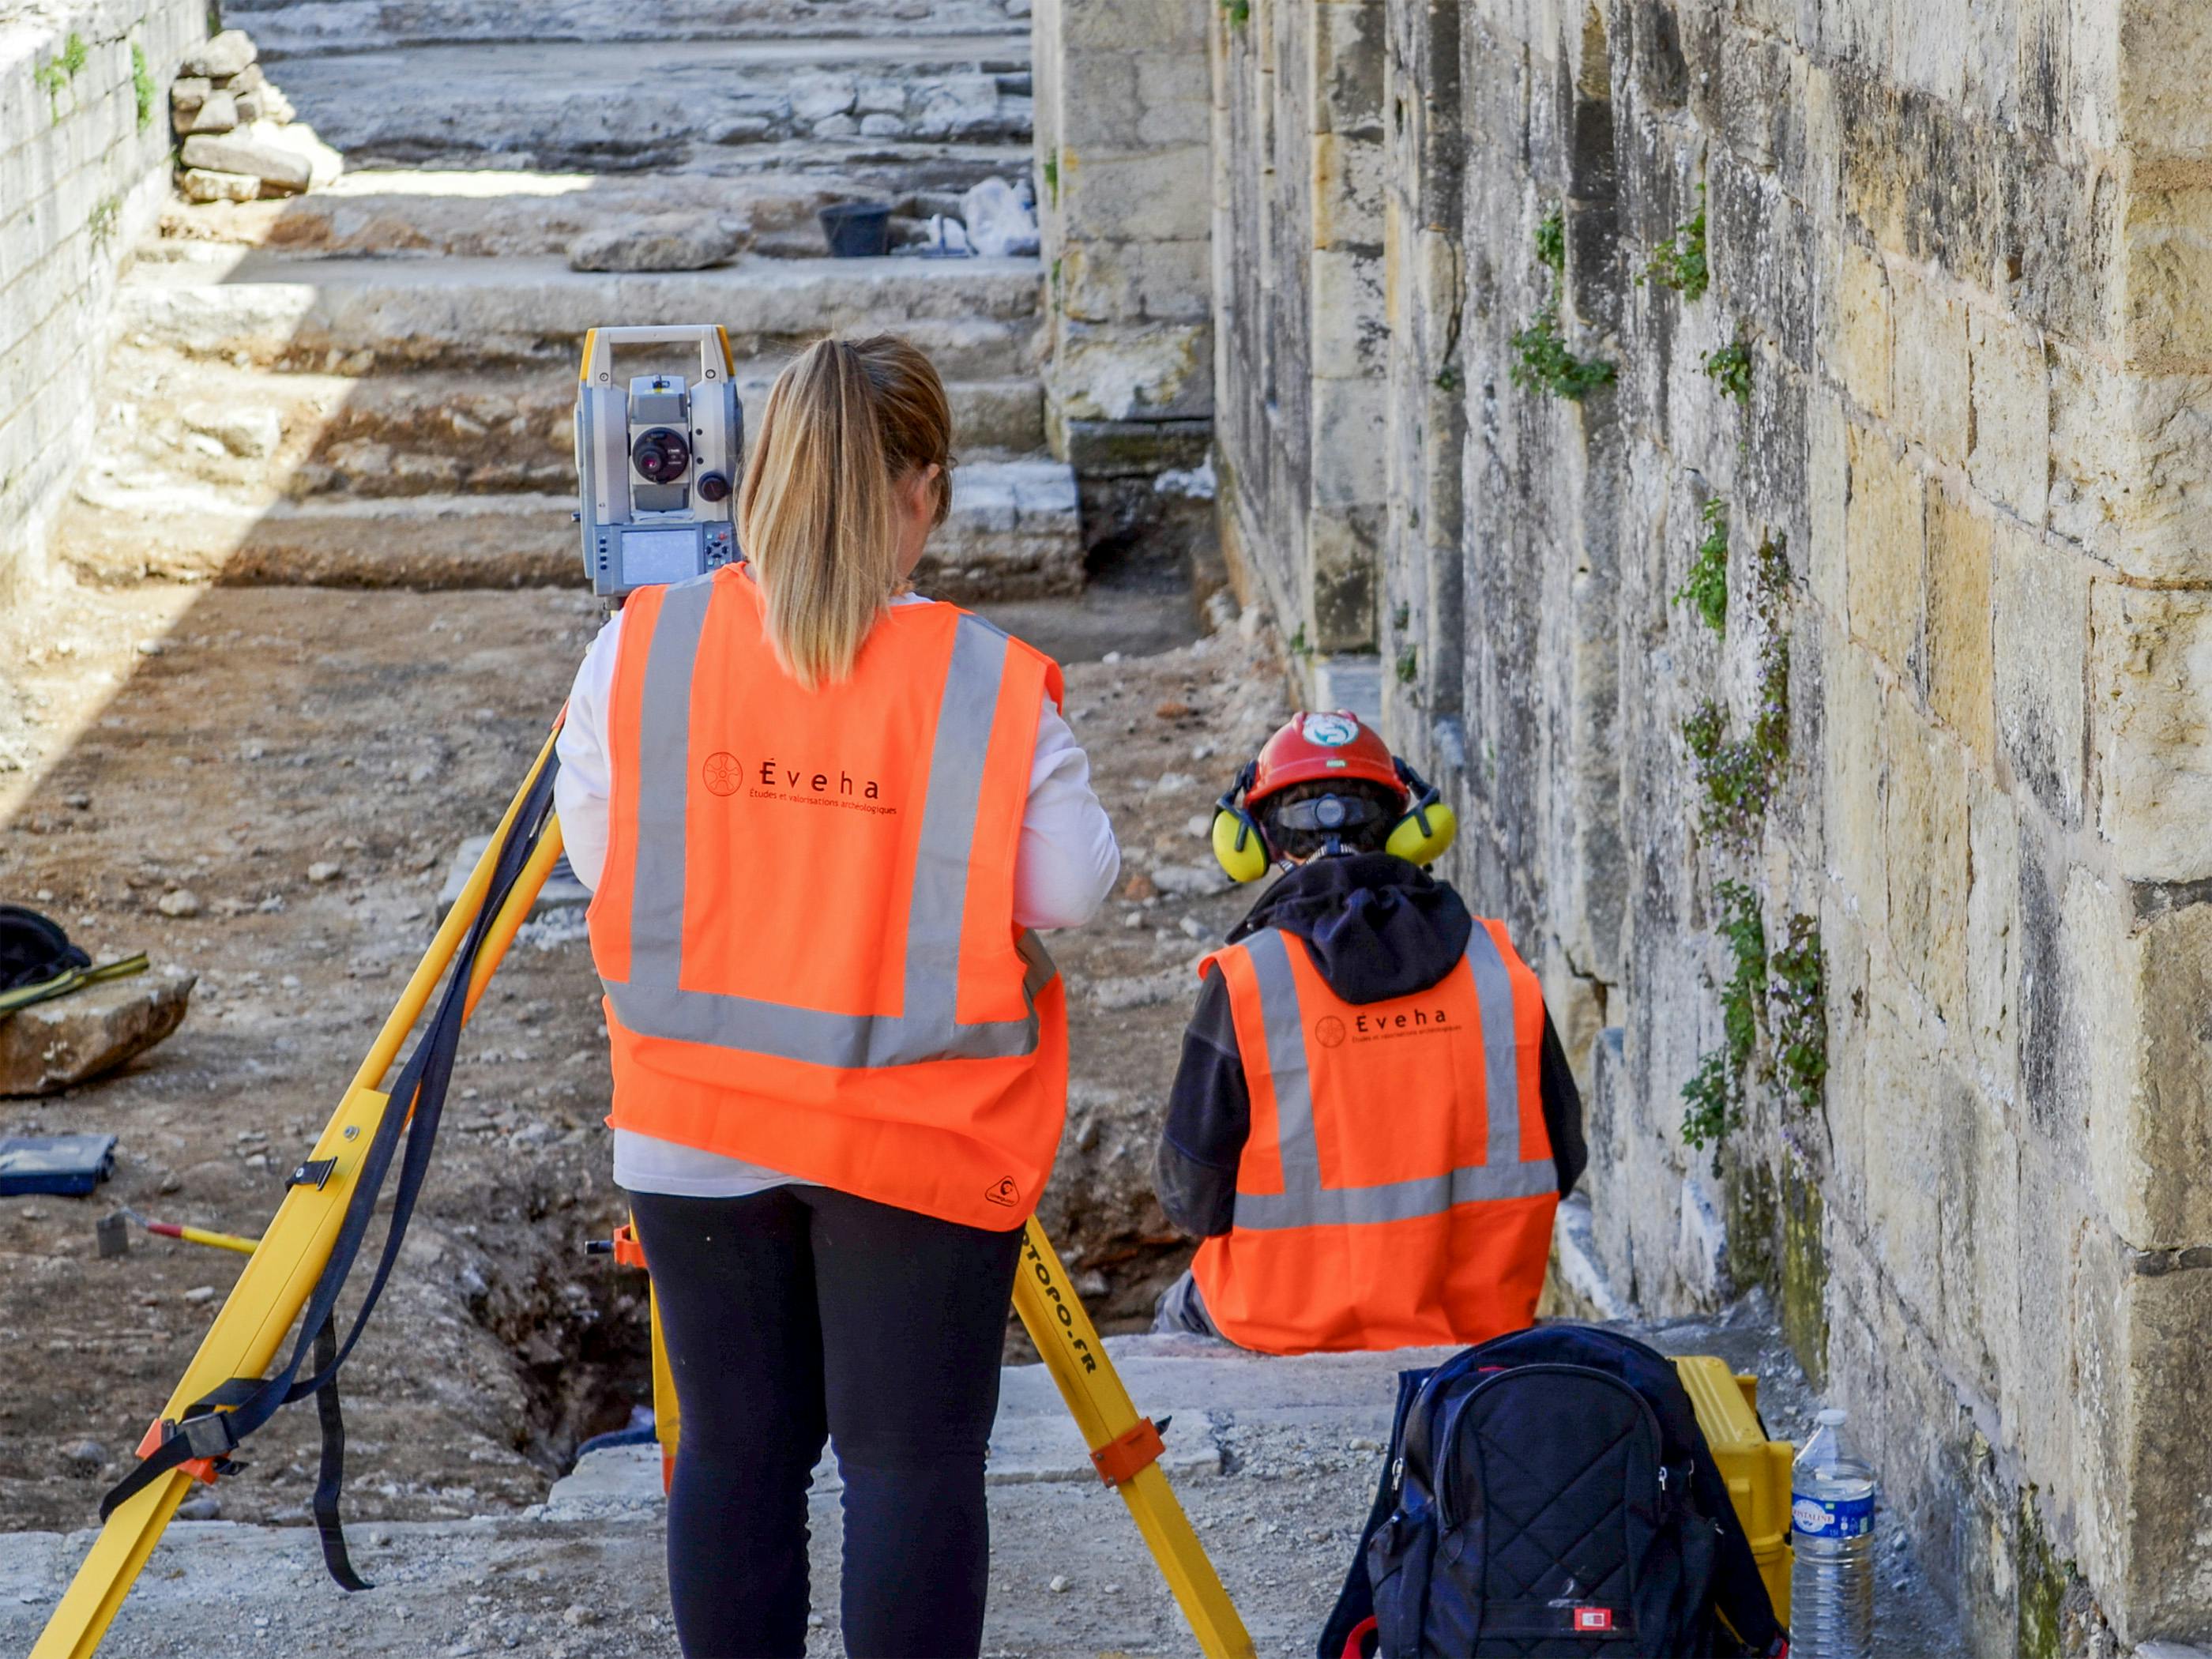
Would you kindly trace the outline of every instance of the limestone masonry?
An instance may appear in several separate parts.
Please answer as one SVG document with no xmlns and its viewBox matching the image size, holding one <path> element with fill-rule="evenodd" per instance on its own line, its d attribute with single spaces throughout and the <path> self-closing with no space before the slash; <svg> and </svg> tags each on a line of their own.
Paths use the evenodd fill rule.
<svg viewBox="0 0 2212 1659">
<path fill-rule="evenodd" d="M 1449 788 L 1468 827 L 1452 871 L 1535 959 L 1591 1094 L 1595 1263 L 1610 1292 L 1644 1314 L 1711 1308 L 1763 1285 L 1808 1370 L 1860 1419 L 1925 1565 L 1956 1595 L 1979 1652 L 2044 1655 L 2212 1638 L 2204 1359 L 2212 1325 L 2207 993 L 2212 989 L 2212 588 L 2206 230 L 2212 225 L 2212 29 L 2175 0 L 1226 0 L 1125 12 L 1124 57 L 1204 21 L 1211 40 L 1215 430 L 1222 528 L 1243 592 L 1272 605 L 1317 697 L 1372 688 L 1392 734 Z M 1063 345 L 1050 395 L 1064 409 L 1121 383 Z M 1082 245 L 1081 201 L 1066 198 L 1058 236 Z"/>
</svg>

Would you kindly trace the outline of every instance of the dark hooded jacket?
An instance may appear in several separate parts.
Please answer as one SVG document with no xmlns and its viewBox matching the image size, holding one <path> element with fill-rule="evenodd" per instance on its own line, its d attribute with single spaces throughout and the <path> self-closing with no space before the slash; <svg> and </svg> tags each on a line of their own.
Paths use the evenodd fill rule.
<svg viewBox="0 0 2212 1659">
<path fill-rule="evenodd" d="M 1290 871 L 1267 891 L 1231 935 L 1231 944 L 1271 926 L 1304 940 L 1320 974 L 1338 995 L 1354 1004 L 1366 1004 L 1424 991 L 1446 975 L 1463 956 L 1474 921 L 1455 890 L 1404 860 L 1381 853 L 1316 859 Z M 1185 1232 L 1203 1237 L 1226 1234 L 1231 1229 L 1237 1169 L 1249 1132 L 1249 1097 L 1223 975 L 1208 974 L 1184 1041 L 1157 1164 L 1158 1194 L 1170 1220 Z M 1562 1196 L 1571 1190 L 1587 1163 L 1580 1097 L 1547 1012 L 1542 1044 L 1540 1094 Z"/>
</svg>

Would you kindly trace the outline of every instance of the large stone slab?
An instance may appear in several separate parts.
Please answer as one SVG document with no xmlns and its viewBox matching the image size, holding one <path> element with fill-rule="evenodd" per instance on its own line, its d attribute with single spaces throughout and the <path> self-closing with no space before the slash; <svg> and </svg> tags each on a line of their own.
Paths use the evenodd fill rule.
<svg viewBox="0 0 2212 1659">
<path fill-rule="evenodd" d="M 183 1022 L 197 976 L 172 966 L 161 970 L 92 986 L 66 996 L 28 1006 L 0 1019 L 0 1096 L 35 1096 L 58 1092 L 116 1069 L 168 1036 Z"/>
</svg>

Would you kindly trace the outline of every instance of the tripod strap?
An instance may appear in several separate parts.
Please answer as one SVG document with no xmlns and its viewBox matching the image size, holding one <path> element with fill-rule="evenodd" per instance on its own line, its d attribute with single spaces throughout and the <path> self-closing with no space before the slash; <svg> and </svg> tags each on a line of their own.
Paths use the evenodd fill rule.
<svg viewBox="0 0 2212 1659">
<path fill-rule="evenodd" d="M 343 1425 L 332 1383 L 363 1331 L 394 1267 L 431 1158 L 466 1008 L 473 967 L 485 940 L 550 819 L 556 762 L 550 753 L 526 793 L 499 852 L 483 903 L 454 957 L 441 1000 L 386 1101 L 350 1195 L 340 1231 L 301 1316 L 297 1340 L 283 1369 L 266 1378 L 232 1378 L 202 1397 L 101 1500 L 102 1522 L 122 1503 L 187 1463 L 204 1459 L 219 1462 L 286 1404 L 318 1394 L 324 1449 L 315 1510 L 331 1576 L 348 1590 L 366 1588 L 349 1564 L 336 1516 L 343 1473 Z M 361 1249 L 404 1129 L 406 1144 L 377 1267 L 342 1344 L 335 1342 L 336 1302 Z M 316 1369 L 304 1380 L 299 1375 L 313 1349 Z M 301 1166 L 300 1178 L 317 1180 L 311 1166 Z"/>
</svg>

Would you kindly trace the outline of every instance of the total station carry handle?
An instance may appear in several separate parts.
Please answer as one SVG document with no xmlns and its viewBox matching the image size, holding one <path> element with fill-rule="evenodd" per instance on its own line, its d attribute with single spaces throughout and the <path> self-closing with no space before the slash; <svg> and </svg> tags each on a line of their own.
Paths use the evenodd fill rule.
<svg viewBox="0 0 2212 1659">
<path fill-rule="evenodd" d="M 612 348 L 659 344 L 695 345 L 699 353 L 702 381 L 734 377 L 734 362 L 726 329 L 718 325 L 691 325 L 598 327 L 586 331 L 580 378 L 585 384 L 608 385 L 612 383 Z"/>
</svg>

